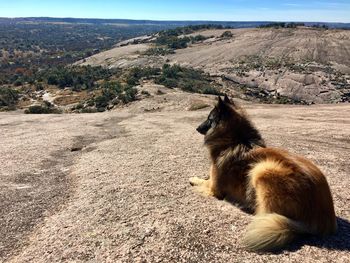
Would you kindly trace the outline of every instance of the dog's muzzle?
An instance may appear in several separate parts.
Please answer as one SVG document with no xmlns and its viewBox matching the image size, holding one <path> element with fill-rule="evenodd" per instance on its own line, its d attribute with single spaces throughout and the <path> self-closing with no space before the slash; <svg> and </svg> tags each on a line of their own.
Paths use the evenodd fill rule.
<svg viewBox="0 0 350 263">
<path fill-rule="evenodd" d="M 197 129 L 196 129 L 200 134 L 205 135 L 206 135 L 206 134 L 210 127 L 209 126 L 205 121 L 204 123 L 197 127 Z"/>
</svg>

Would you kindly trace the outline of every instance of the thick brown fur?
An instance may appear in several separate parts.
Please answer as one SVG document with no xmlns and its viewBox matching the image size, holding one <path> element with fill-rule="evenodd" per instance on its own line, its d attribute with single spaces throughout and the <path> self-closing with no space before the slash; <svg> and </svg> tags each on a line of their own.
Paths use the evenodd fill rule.
<svg viewBox="0 0 350 263">
<path fill-rule="evenodd" d="M 205 144 L 210 152 L 211 162 L 210 177 L 207 181 L 196 177 L 190 179 L 191 184 L 201 193 L 221 199 L 233 200 L 250 210 L 255 214 L 253 221 L 249 226 L 243 242 L 247 249 L 257 251 L 270 251 L 282 248 L 300 234 L 305 233 L 320 235 L 324 236 L 334 233 L 337 228 L 336 220 L 331 193 L 326 178 L 318 168 L 311 162 L 304 158 L 280 149 L 267 148 L 260 134 L 252 124 L 242 109 L 233 103 L 225 95 L 225 101 L 219 98 L 219 102 L 210 114 L 207 121 L 196 129 L 205 136 Z"/>
</svg>

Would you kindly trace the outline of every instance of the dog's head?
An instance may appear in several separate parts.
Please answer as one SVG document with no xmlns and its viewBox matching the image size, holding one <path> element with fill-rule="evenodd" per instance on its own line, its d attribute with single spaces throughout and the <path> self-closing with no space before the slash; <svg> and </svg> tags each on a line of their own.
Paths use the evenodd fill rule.
<svg viewBox="0 0 350 263">
<path fill-rule="evenodd" d="M 227 132 L 227 128 L 232 125 L 236 118 L 239 114 L 236 110 L 236 106 L 226 95 L 222 101 L 221 97 L 218 97 L 218 102 L 214 108 L 209 114 L 206 120 L 199 126 L 198 125 L 197 131 L 201 134 L 206 136 L 206 138 L 211 137 L 215 134 L 219 135 L 221 133 Z"/>
<path fill-rule="evenodd" d="M 229 117 L 232 115 L 232 108 L 234 105 L 234 103 L 230 101 L 226 94 L 223 101 L 219 96 L 217 104 L 214 108 L 209 114 L 206 120 L 199 126 L 198 125 L 197 131 L 203 135 L 207 135 L 209 133 L 213 132 L 218 125 L 228 121 Z"/>
<path fill-rule="evenodd" d="M 264 142 L 259 132 L 250 121 L 245 112 L 245 111 L 232 101 L 225 95 L 224 99 L 218 96 L 218 101 L 213 110 L 209 114 L 208 118 L 196 130 L 203 135 L 205 135 L 204 140 L 206 145 L 210 147 L 218 147 L 230 145 L 241 144 L 251 147 L 254 145 L 265 146 Z"/>
</svg>

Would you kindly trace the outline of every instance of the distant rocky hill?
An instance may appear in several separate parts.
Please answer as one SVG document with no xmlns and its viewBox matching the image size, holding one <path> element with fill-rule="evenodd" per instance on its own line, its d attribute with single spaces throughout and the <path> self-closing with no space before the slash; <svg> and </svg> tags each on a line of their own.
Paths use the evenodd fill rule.
<svg viewBox="0 0 350 263">
<path fill-rule="evenodd" d="M 43 17 L 22 17 L 14 18 L 0 17 L 0 23 L 6 24 L 11 23 L 73 23 L 96 24 L 118 24 L 141 25 L 150 25 L 169 26 L 173 26 L 180 27 L 178 26 L 197 25 L 210 24 L 221 25 L 226 27 L 241 28 L 250 28 L 270 24 L 276 22 L 264 21 L 181 21 L 171 20 L 167 21 L 155 20 L 143 20 L 121 19 L 105 19 L 83 18 L 65 18 Z M 350 28 L 350 23 L 336 23 L 314 22 L 305 22 L 304 24 L 307 26 L 321 25 L 325 25 L 331 28 Z"/>
<path fill-rule="evenodd" d="M 214 81 L 222 86 L 225 91 L 237 97 L 248 99 L 257 98 L 261 101 L 269 102 L 272 98 L 281 97 L 281 104 L 286 97 L 296 102 L 309 103 L 328 103 L 345 102 L 350 100 L 350 31 L 336 29 L 328 30 L 317 28 L 300 27 L 296 28 L 266 28 L 244 29 L 215 29 L 198 31 L 194 33 L 181 35 L 176 37 L 167 35 L 168 39 L 160 43 L 161 34 L 129 40 L 121 43 L 112 49 L 95 55 L 78 62 L 77 65 L 99 65 L 111 68 L 154 67 L 161 67 L 166 63 L 201 69 L 210 74 Z M 172 42 L 167 42 L 170 38 Z M 185 45 L 181 46 L 185 40 Z"/>
</svg>

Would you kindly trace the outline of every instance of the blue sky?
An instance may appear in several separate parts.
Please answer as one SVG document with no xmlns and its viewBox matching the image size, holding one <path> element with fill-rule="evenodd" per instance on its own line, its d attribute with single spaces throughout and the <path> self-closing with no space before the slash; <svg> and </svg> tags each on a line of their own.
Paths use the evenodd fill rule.
<svg viewBox="0 0 350 263">
<path fill-rule="evenodd" d="M 65 17 L 94 18 L 114 18 L 137 19 L 170 20 L 210 20 L 233 21 L 307 21 L 332 22 L 350 22 L 350 0 L 336 0 L 332 1 L 320 0 L 292 0 L 286 1 L 268 0 L 266 1 L 260 0 L 161 0 L 55 0 L 0 0 L 0 17 L 15 17 L 38 16 Z"/>
</svg>

